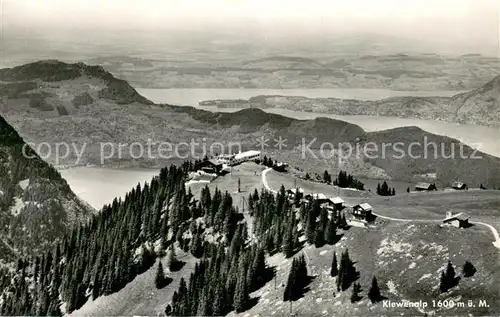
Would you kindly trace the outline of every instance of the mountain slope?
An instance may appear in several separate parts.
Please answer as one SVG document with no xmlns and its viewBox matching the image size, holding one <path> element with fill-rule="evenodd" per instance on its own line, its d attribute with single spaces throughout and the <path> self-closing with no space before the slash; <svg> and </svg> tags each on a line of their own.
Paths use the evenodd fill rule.
<svg viewBox="0 0 500 317">
<path fill-rule="evenodd" d="M 116 78 L 100 66 L 89 66 L 83 63 L 69 64 L 60 62 L 56 60 L 44 60 L 24 65 L 0 70 L 0 89 L 4 90 L 10 86 L 10 90 L 17 85 L 23 85 L 23 87 L 17 89 L 18 94 L 14 96 L 32 97 L 34 94 L 25 93 L 21 95 L 18 93 L 35 89 L 36 85 L 42 82 L 48 82 L 50 83 L 74 80 L 81 78 L 89 78 L 99 79 L 102 83 L 102 87 L 97 92 L 99 97 L 115 101 L 119 104 L 128 104 L 133 102 L 137 102 L 147 104 L 151 104 L 151 102 L 137 93 L 127 82 Z"/>
<path fill-rule="evenodd" d="M 93 71 L 99 75 L 56 82 L 37 81 L 36 93 L 42 96 L 49 95 L 42 106 L 65 105 L 69 115 L 62 115 L 55 110 L 48 111 L 31 105 L 25 98 L 9 98 L 4 107 L 6 117 L 26 139 L 35 143 L 48 142 L 54 148 L 57 141 L 71 144 L 76 150 L 69 150 L 67 157 L 57 160 L 53 155 L 47 159 L 55 164 L 71 165 L 88 163 L 122 167 L 131 166 L 164 166 L 169 163 L 182 161 L 185 157 L 202 158 L 211 144 L 218 142 L 227 146 L 231 143 L 241 145 L 241 149 L 260 149 L 258 139 L 264 137 L 267 141 L 264 151 L 276 159 L 289 162 L 295 166 L 321 173 L 326 169 L 336 173 L 339 168 L 367 178 L 385 178 L 408 181 L 422 174 L 436 174 L 440 183 L 447 185 L 458 177 L 474 186 L 484 185 L 497 188 L 500 184 L 498 177 L 488 171 L 497 171 L 500 164 L 498 159 L 479 153 L 483 160 L 471 160 L 458 157 L 451 163 L 449 159 L 441 158 L 431 159 L 406 157 L 401 159 L 394 158 L 391 151 L 391 159 L 371 159 L 365 155 L 352 155 L 340 161 L 338 153 L 333 156 L 312 157 L 306 147 L 318 154 L 319 150 L 328 151 L 332 146 L 338 150 L 340 143 L 347 143 L 351 146 L 368 144 L 371 140 L 379 145 L 403 140 L 407 147 L 413 142 L 423 143 L 426 136 L 430 143 L 444 144 L 446 149 L 451 144 L 459 145 L 457 140 L 443 137 L 410 127 L 385 132 L 367 133 L 359 126 L 342 121 L 325 118 L 318 118 L 311 120 L 298 120 L 252 108 L 230 113 L 209 112 L 190 107 L 134 102 L 130 104 L 120 104 L 115 100 L 107 99 L 97 92 L 103 88 L 101 78 L 109 78 L 113 76 Z M 440 103 L 434 103 L 425 98 L 389 99 L 377 108 L 395 114 L 400 107 L 402 100 L 406 100 L 403 113 L 415 115 L 424 108 L 439 116 L 448 114 L 449 110 L 440 108 Z M 177 153 L 161 153 L 160 142 L 168 142 Z M 55 69 L 71 67 L 79 70 L 94 67 L 77 64 L 66 64 Z M 355 103 L 348 108 L 362 112 L 365 106 Z M 199 143 L 193 150 L 181 144 L 192 142 Z M 141 156 L 138 149 L 127 145 L 139 143 L 144 151 Z M 280 150 L 276 144 L 280 138 L 286 142 Z M 78 106 L 70 105 L 75 98 L 79 99 Z M 30 87 L 27 81 L 16 84 Z M 126 144 L 122 150 L 117 149 L 119 144 Z M 150 153 L 148 153 L 148 144 L 152 144 Z M 422 148 L 414 149 L 422 154 Z M 45 78 L 54 78 L 45 73 Z"/>
<path fill-rule="evenodd" d="M 414 180 L 422 175 L 436 173 L 437 181 L 444 185 L 448 186 L 456 180 L 460 180 L 477 188 L 481 184 L 496 188 L 500 183 L 500 159 L 475 150 L 457 140 L 427 132 L 417 127 L 405 127 L 368 133 L 366 138 L 377 144 L 379 149 L 383 149 L 383 144 L 390 145 L 386 151 L 386 155 L 373 159 L 367 159 L 371 163 L 384 169 L 388 174 L 396 179 L 407 180 Z M 398 142 L 402 142 L 405 155 L 400 157 L 396 146 L 392 146 Z"/>
<path fill-rule="evenodd" d="M 6 252 L 0 252 L 0 261 L 9 261 L 13 259 L 13 255 L 30 255 L 52 247 L 54 242 L 63 236 L 72 225 L 89 217 L 93 209 L 77 197 L 66 182 L 57 171 L 38 156 L 33 149 L 27 146 L 17 132 L 0 115 L 0 248 Z"/>
<path fill-rule="evenodd" d="M 455 112 L 455 122 L 464 122 L 476 124 L 493 123 L 500 124 L 500 75 L 499 75 L 482 87 L 469 92 L 456 95 L 451 98 L 449 105 Z"/>
</svg>

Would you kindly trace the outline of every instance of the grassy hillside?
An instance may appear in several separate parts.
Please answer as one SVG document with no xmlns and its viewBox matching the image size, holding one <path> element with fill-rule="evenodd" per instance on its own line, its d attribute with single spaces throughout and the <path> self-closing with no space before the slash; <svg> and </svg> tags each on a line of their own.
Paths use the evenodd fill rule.
<svg viewBox="0 0 500 317">
<path fill-rule="evenodd" d="M 373 227 L 366 229 L 352 227 L 346 230 L 339 230 L 340 239 L 336 244 L 319 247 L 307 244 L 295 256 L 306 255 L 308 272 L 312 280 L 303 296 L 292 304 L 292 313 L 301 316 L 345 316 L 390 315 L 411 316 L 427 314 L 444 315 L 493 315 L 500 309 L 496 287 L 500 278 L 500 264 L 498 260 L 498 249 L 493 247 L 491 233 L 478 225 L 467 229 L 441 228 L 432 219 L 442 219 L 442 212 L 449 206 L 456 212 L 467 209 L 478 220 L 487 221 L 497 207 L 498 195 L 496 191 L 443 192 L 401 195 L 387 200 L 383 197 L 367 196 L 360 192 L 353 192 L 349 198 L 345 190 L 340 195 L 350 201 L 369 201 L 377 213 L 398 217 L 414 217 L 418 215 L 430 222 L 400 222 L 377 219 Z M 157 315 L 171 301 L 182 277 L 186 278 L 193 271 L 195 258 L 178 251 L 179 257 L 187 263 L 179 272 L 166 273 L 174 280 L 160 291 L 154 287 L 156 265 L 137 277 L 117 293 L 89 301 L 72 315 Z M 258 316 L 267 315 L 282 316 L 289 315 L 290 302 L 283 302 L 283 293 L 292 261 L 281 253 L 266 256 L 266 265 L 277 273 L 275 277 L 250 294 L 251 305 L 242 313 L 229 312 L 228 316 Z M 360 302 L 350 303 L 351 287 L 342 293 L 336 290 L 335 279 L 329 275 L 333 253 L 339 254 L 347 248 L 355 266 L 360 275 L 358 281 L 362 289 Z M 218 178 L 210 187 L 234 192 L 237 178 L 243 183 L 242 193 L 234 193 L 233 205 L 240 207 L 242 202 L 241 198 L 262 187 L 260 180 L 261 166 L 250 163 L 235 167 L 233 174 Z M 398 303 L 404 300 L 417 302 L 424 301 L 429 305 L 425 309 L 387 308 L 380 302 L 373 305 L 368 299 L 367 294 L 373 276 L 377 277 L 381 292 L 385 299 Z M 439 293 L 439 277 L 448 260 L 452 262 L 460 279 L 458 285 L 445 293 Z M 273 189 L 283 184 L 288 187 L 293 185 L 293 181 L 287 174 L 268 172 L 270 185 Z M 470 299 L 477 307 L 464 307 L 445 308 L 432 306 L 432 300 L 451 300 L 467 303 Z M 462 266 L 466 260 L 471 261 L 478 271 L 471 277 L 463 277 Z M 336 194 L 331 185 L 324 188 L 308 188 L 332 196 Z M 190 185 L 194 195 L 198 197 L 203 184 Z M 479 300 L 484 300 L 490 307 L 479 307 Z M 256 219 L 245 217 L 248 226 Z M 299 186 L 306 187 L 303 182 Z"/>
</svg>

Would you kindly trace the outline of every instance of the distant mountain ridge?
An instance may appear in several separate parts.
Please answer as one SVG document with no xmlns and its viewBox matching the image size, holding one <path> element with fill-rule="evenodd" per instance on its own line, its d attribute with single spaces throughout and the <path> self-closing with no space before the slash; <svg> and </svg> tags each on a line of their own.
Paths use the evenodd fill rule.
<svg viewBox="0 0 500 317">
<path fill-rule="evenodd" d="M 233 108 L 257 107 L 262 109 L 271 108 L 278 108 L 299 111 L 303 111 L 341 115 L 354 115 L 389 116 L 405 118 L 414 118 L 430 120 L 436 120 L 466 124 L 474 124 L 487 126 L 500 127 L 500 74 L 480 88 L 467 92 L 457 94 L 451 97 L 415 97 L 411 96 L 399 97 L 393 97 L 371 101 L 367 101 L 351 99 L 329 98 L 311 98 L 299 96 L 258 96 L 245 100 L 241 100 L 240 104 L 233 100 L 227 102 Z M 218 100 L 218 106 L 223 108 L 226 100 Z"/>
</svg>

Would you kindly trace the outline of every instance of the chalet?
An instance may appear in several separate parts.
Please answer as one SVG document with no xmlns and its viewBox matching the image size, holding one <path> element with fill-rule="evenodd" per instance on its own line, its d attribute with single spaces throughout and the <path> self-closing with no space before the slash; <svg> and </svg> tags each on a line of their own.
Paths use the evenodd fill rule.
<svg viewBox="0 0 500 317">
<path fill-rule="evenodd" d="M 320 204 L 328 203 L 329 201 L 329 199 L 325 194 L 321 193 L 311 193 L 313 194 L 308 194 L 304 196 L 305 199 L 310 201 L 314 200 L 319 201 Z"/>
<path fill-rule="evenodd" d="M 339 211 L 343 209 L 344 207 L 344 201 L 342 198 L 338 197 L 333 197 L 335 198 L 328 198 L 328 209 L 332 209 L 334 211 Z"/>
<path fill-rule="evenodd" d="M 443 219 L 441 226 L 450 226 L 460 228 L 465 228 L 469 227 L 469 217 L 463 213 L 455 214 L 457 215 L 452 215 L 452 214 L 451 210 L 446 213 L 446 217 L 447 218 Z"/>
<path fill-rule="evenodd" d="M 276 164 L 273 167 L 273 169 L 279 172 L 285 172 L 288 166 L 288 164 L 283 162 L 280 162 Z"/>
<path fill-rule="evenodd" d="M 370 221 L 372 218 L 372 206 L 367 203 L 363 203 L 353 207 L 353 211 L 352 212 L 354 219 L 359 220 L 363 220 Z"/>
<path fill-rule="evenodd" d="M 468 187 L 465 183 L 457 181 L 455 181 L 454 183 L 453 181 L 452 187 L 453 189 L 458 190 L 467 190 L 468 188 Z"/>
<path fill-rule="evenodd" d="M 427 183 L 421 182 L 417 184 L 416 183 L 415 190 L 418 191 L 433 191 L 437 190 L 436 185 L 433 183 Z"/>
<path fill-rule="evenodd" d="M 304 192 L 305 191 L 301 188 L 294 188 L 286 190 L 287 195 L 289 199 L 293 199 L 298 195 L 303 196 Z"/>
<path fill-rule="evenodd" d="M 213 159 L 208 159 L 210 160 L 205 160 L 201 162 L 196 165 L 196 169 L 204 172 L 209 173 L 217 174 L 221 172 L 223 168 L 223 163 L 217 160 Z"/>
</svg>

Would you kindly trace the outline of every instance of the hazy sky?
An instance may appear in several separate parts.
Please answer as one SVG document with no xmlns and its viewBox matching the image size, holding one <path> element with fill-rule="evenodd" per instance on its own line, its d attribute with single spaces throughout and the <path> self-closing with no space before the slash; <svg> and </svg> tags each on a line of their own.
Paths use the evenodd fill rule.
<svg viewBox="0 0 500 317">
<path fill-rule="evenodd" d="M 341 33 L 366 32 L 437 41 L 476 46 L 495 47 L 499 52 L 500 6 L 498 0 L 289 0 L 2 0 L 1 15 L 4 34 L 21 29 L 27 31 L 55 28 L 61 31 L 77 28 L 121 30 L 126 28 L 145 29 L 178 29 L 182 30 L 220 28 L 245 27 L 254 32 L 264 32 L 271 29 L 275 32 L 292 34 L 294 32 L 320 33 L 328 32 Z"/>
</svg>

